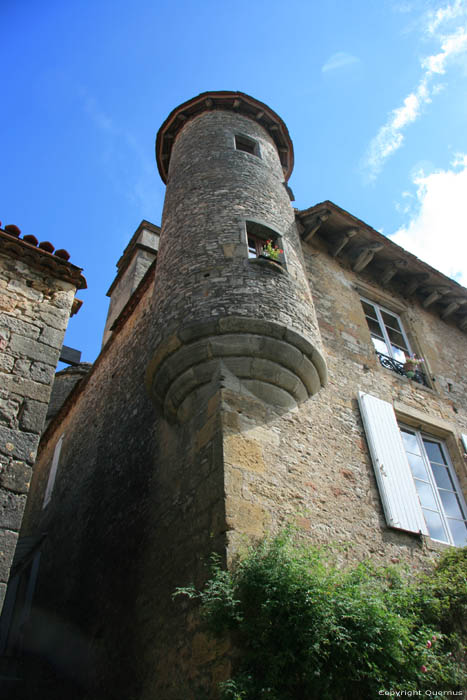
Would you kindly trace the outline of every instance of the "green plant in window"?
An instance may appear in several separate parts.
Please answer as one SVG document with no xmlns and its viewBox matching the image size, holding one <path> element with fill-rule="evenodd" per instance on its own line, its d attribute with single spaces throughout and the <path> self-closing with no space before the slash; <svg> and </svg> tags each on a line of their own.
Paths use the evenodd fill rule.
<svg viewBox="0 0 467 700">
<path fill-rule="evenodd" d="M 283 253 L 283 250 L 273 243 L 271 239 L 268 239 L 262 249 L 262 255 L 270 258 L 273 260 L 278 261 L 279 255 Z"/>
</svg>

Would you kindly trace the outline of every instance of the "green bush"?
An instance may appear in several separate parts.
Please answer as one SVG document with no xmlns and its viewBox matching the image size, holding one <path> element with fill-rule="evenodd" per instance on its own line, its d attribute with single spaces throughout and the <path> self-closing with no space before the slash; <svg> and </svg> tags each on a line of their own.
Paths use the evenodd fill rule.
<svg viewBox="0 0 467 700">
<path fill-rule="evenodd" d="M 384 696 L 384 691 L 446 690 L 459 691 L 465 684 L 467 677 L 464 671 L 467 607 L 467 551 L 458 549 L 448 551 L 430 573 L 411 578 L 403 569 L 395 567 L 378 568 L 367 562 L 345 569 L 337 566 L 329 551 L 303 545 L 287 532 L 252 547 L 229 571 L 223 570 L 217 559 L 213 560 L 211 576 L 203 590 L 179 589 L 176 594 L 185 594 L 200 601 L 202 615 L 209 630 L 218 638 L 229 633 L 239 654 L 238 673 L 222 685 L 222 699 L 227 700 L 359 700 Z"/>
</svg>

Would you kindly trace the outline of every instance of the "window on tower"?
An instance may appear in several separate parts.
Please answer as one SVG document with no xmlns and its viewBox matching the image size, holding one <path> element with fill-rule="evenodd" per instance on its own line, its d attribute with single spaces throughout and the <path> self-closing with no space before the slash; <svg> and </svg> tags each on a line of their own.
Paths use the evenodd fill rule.
<svg viewBox="0 0 467 700">
<path fill-rule="evenodd" d="M 246 231 L 248 254 L 248 259 L 268 258 L 282 265 L 284 264 L 284 258 L 281 238 L 277 232 L 264 225 L 251 221 L 246 221 Z"/>
<path fill-rule="evenodd" d="M 254 140 L 246 136 L 237 134 L 235 137 L 235 146 L 237 150 L 240 150 L 255 156 L 260 156 L 259 147 L 258 143 Z"/>
</svg>

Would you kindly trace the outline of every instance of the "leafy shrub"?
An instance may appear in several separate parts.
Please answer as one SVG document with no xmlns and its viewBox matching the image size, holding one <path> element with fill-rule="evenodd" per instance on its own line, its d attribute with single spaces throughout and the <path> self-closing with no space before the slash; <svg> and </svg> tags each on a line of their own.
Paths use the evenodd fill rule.
<svg viewBox="0 0 467 700">
<path fill-rule="evenodd" d="M 201 592 L 192 588 L 178 589 L 177 594 L 185 594 L 200 601 L 202 615 L 209 630 L 217 637 L 230 634 L 235 647 L 239 652 L 238 673 L 222 685 L 222 699 L 227 700 L 351 700 L 380 697 L 379 691 L 460 690 L 467 680 L 464 670 L 467 610 L 467 550 L 449 550 L 430 573 L 410 578 L 403 569 L 395 567 L 378 568 L 367 562 L 343 570 L 336 565 L 329 550 L 321 550 L 299 542 L 287 531 L 252 547 L 228 572 L 222 569 L 218 559 L 213 559 L 211 577 Z"/>
</svg>

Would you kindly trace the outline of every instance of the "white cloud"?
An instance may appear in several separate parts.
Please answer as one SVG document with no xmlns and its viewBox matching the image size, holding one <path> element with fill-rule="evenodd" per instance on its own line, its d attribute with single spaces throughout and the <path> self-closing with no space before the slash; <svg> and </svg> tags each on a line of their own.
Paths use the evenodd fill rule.
<svg viewBox="0 0 467 700">
<path fill-rule="evenodd" d="M 433 35 L 437 30 L 440 25 L 445 23 L 450 20 L 458 18 L 462 16 L 466 13 L 466 8 L 464 0 L 456 0 L 451 4 L 447 5 L 434 11 L 429 11 L 428 16 L 427 33 Z"/>
<path fill-rule="evenodd" d="M 467 286 L 467 212 L 464 201 L 467 190 L 467 154 L 456 154 L 450 169 L 437 171 L 427 175 L 421 170 L 414 178 L 413 182 L 417 189 L 416 194 L 418 205 L 417 211 L 406 225 L 390 237 L 393 241 L 464 286 Z"/>
<path fill-rule="evenodd" d="M 448 34 L 440 37 L 441 45 L 441 50 L 421 60 L 422 75 L 416 88 L 403 101 L 402 105 L 391 112 L 386 122 L 371 141 L 361 164 L 362 171 L 367 177 L 369 181 L 374 181 L 382 169 L 386 159 L 402 146 L 404 139 L 403 132 L 407 126 L 419 118 L 425 105 L 431 103 L 432 97 L 440 93 L 444 86 L 438 82 L 432 84 L 433 78 L 445 74 L 448 62 L 452 59 L 467 53 L 467 26 L 459 26 Z M 467 8 L 463 0 L 457 0 L 453 3 L 429 15 L 427 30 L 430 34 L 434 33 L 442 24 L 462 16 L 467 16 Z"/>
<path fill-rule="evenodd" d="M 342 68 L 359 62 L 360 59 L 346 52 L 338 52 L 331 55 L 323 65 L 321 69 L 322 73 Z"/>
</svg>

